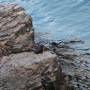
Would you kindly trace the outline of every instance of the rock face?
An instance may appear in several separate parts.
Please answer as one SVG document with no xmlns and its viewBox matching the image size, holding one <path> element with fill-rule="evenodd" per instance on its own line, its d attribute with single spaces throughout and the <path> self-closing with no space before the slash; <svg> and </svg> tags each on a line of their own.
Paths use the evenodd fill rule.
<svg viewBox="0 0 90 90">
<path fill-rule="evenodd" d="M 0 55 L 13 52 L 17 52 L 22 51 L 27 49 L 25 48 L 31 47 L 34 43 L 34 32 L 32 22 L 32 18 L 24 13 L 24 9 L 17 5 L 12 4 L 8 5 L 10 4 L 6 5 L 0 5 Z"/>
<path fill-rule="evenodd" d="M 26 52 L 16 54 L 12 54 L 8 56 L 4 56 L 0 61 L 0 90 L 43 90 L 43 88 L 41 82 L 41 73 L 43 73 L 49 76 L 54 80 L 55 63 L 54 64 L 56 57 L 56 55 L 55 54 L 51 54 L 51 53 L 47 51 L 42 54 L 37 54 Z"/>
</svg>

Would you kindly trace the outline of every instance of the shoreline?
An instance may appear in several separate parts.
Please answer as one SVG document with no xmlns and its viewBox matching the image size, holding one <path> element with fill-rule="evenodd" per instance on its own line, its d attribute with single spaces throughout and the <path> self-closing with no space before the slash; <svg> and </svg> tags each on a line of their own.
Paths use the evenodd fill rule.
<svg viewBox="0 0 90 90">
<path fill-rule="evenodd" d="M 30 49 L 36 47 L 36 51 L 38 48 L 41 49 L 39 47 L 41 43 L 35 45 L 34 38 L 34 34 L 32 20 L 30 15 L 30 17 L 25 14 L 24 9 L 19 6 L 15 5 L 16 6 L 9 6 L 8 9 L 5 7 L 6 8 L 4 12 L 0 12 L 0 20 L 3 22 L 0 22 L 1 28 L 2 33 L 1 31 L 0 41 L 1 39 L 0 46 L 0 54 L 2 57 L 0 60 L 0 79 L 1 81 L 0 86 L 0 90 L 25 90 L 44 90 L 44 88 L 49 88 L 46 90 L 89 90 L 90 88 L 90 62 L 89 60 L 90 54 L 88 54 L 82 55 L 79 51 L 74 48 L 73 49 L 70 45 L 70 43 L 74 44 L 77 43 L 82 43 L 82 41 L 81 40 L 75 41 L 74 40 L 67 42 L 51 42 L 51 45 L 50 43 L 48 47 L 44 46 L 45 49 L 46 50 L 38 54 L 33 53 Z M 48 86 L 44 87 L 42 83 L 43 83 L 43 80 L 45 80 L 45 86 L 48 82 Z M 46 78 L 46 77 L 50 79 L 48 81 Z M 8 35 L 6 35 L 7 33 L 8 31 Z M 53 89 L 49 89 L 52 88 L 53 86 Z M 9 17 L 9 18 L 6 17 L 10 16 Z M 10 23 L 7 22 L 11 21 L 10 22 Z M 52 85 L 52 86 L 49 85 L 53 84 Z M 12 19 L 15 18 L 14 20 Z M 20 28 L 19 26 L 20 24 Z"/>
</svg>

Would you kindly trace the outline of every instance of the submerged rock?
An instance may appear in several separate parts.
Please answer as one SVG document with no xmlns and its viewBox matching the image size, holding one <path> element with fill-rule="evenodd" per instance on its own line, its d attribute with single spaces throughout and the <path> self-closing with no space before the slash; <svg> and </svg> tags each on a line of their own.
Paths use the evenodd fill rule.
<svg viewBox="0 0 90 90">
<path fill-rule="evenodd" d="M 44 76 L 43 77 L 41 80 L 42 85 L 45 90 L 55 90 L 55 85 L 53 81 L 50 80 L 52 79 L 48 78 L 50 77 Z"/>
</svg>

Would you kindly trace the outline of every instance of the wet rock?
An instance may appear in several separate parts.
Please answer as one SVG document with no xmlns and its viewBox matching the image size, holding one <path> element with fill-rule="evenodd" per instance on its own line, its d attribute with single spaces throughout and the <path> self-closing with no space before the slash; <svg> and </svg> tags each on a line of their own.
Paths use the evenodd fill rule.
<svg viewBox="0 0 90 90">
<path fill-rule="evenodd" d="M 42 76 L 43 78 L 41 80 L 42 85 L 45 90 L 55 90 L 55 85 L 53 81 L 48 77 L 46 76 Z"/>
<path fill-rule="evenodd" d="M 90 59 L 89 55 L 85 54 L 84 56 L 84 54 L 82 55 L 77 49 L 65 48 L 62 46 L 69 45 L 65 43 L 65 45 L 63 44 L 60 45 L 64 48 L 57 47 L 59 48 L 52 47 L 55 48 L 57 52 L 54 52 L 57 54 L 58 60 L 57 58 L 57 63 L 58 69 L 55 75 L 56 77 L 56 90 L 89 90 L 90 86 L 90 73 L 89 68 L 90 70 L 89 59 Z"/>
<path fill-rule="evenodd" d="M 57 47 L 58 45 L 58 43 L 54 42 L 52 42 L 51 45 Z"/>
<path fill-rule="evenodd" d="M 36 54 L 38 54 L 43 53 L 44 47 L 44 45 L 38 45 L 34 50 L 33 48 L 33 52 Z"/>
</svg>

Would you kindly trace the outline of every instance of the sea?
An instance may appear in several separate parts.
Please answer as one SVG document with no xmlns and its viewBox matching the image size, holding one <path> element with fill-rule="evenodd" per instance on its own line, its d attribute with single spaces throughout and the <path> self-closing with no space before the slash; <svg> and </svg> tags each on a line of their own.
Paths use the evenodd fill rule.
<svg viewBox="0 0 90 90">
<path fill-rule="evenodd" d="M 90 0 L 0 0 L 0 2 L 1 4 L 14 3 L 18 4 L 25 9 L 26 14 L 30 15 L 32 16 L 34 29 L 35 29 L 36 37 L 38 37 L 43 40 L 53 41 L 66 40 L 64 41 L 71 40 L 79 40 L 79 39 L 84 41 L 85 43 L 83 45 L 79 44 L 74 47 L 88 50 L 88 52 L 90 52 L 89 47 L 90 49 Z"/>
</svg>

